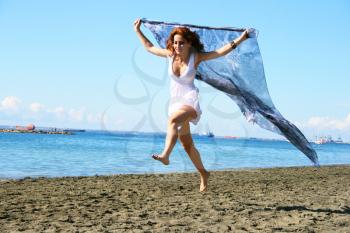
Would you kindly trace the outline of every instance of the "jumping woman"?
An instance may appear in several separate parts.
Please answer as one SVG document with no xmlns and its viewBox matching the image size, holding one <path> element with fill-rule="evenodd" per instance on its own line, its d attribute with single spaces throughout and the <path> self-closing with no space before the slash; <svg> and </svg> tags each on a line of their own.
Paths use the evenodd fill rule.
<svg viewBox="0 0 350 233">
<path fill-rule="evenodd" d="M 145 36 L 140 29 L 141 24 L 141 20 L 139 19 L 134 22 L 134 29 L 142 44 L 148 52 L 158 56 L 167 58 L 169 62 L 168 73 L 170 80 L 170 101 L 168 111 L 169 116 L 165 146 L 162 153 L 152 155 L 152 158 L 161 162 L 165 165 L 169 165 L 169 158 L 178 138 L 194 165 L 200 174 L 200 192 L 206 191 L 208 186 L 208 181 L 210 173 L 205 169 L 199 153 L 194 144 L 190 130 L 190 123 L 197 124 L 200 118 L 201 114 L 198 98 L 198 90 L 194 84 L 195 77 L 197 68 L 202 61 L 213 59 L 223 56 L 230 52 L 246 39 L 248 38 L 248 31 L 246 30 L 236 39 L 220 48 L 214 51 L 204 52 L 202 44 L 197 34 L 186 27 L 175 27 L 171 32 L 167 40 L 166 49 L 154 46 Z"/>
</svg>

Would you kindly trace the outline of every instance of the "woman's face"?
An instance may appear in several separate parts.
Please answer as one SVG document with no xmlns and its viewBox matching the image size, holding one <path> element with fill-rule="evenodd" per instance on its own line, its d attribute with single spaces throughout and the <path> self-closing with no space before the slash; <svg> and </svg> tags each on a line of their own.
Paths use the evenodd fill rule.
<svg viewBox="0 0 350 233">
<path fill-rule="evenodd" d="M 191 47 L 191 45 L 182 35 L 176 34 L 174 37 L 173 47 L 176 54 L 183 54 L 184 52 L 188 52 Z"/>
</svg>

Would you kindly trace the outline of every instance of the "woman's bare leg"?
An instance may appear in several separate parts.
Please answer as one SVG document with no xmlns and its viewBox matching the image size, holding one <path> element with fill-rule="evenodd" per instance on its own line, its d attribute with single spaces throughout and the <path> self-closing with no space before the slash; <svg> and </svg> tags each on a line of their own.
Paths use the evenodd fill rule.
<svg viewBox="0 0 350 233">
<path fill-rule="evenodd" d="M 197 149 L 196 149 L 191 135 L 189 122 L 187 120 L 186 124 L 185 122 L 179 132 L 178 137 L 188 155 L 200 174 L 201 180 L 200 188 L 200 192 L 206 191 L 207 189 L 209 176 L 210 174 L 204 167 L 199 153 Z"/>
<path fill-rule="evenodd" d="M 165 165 L 169 165 L 169 157 L 176 143 L 178 135 L 178 126 L 181 126 L 184 122 L 188 121 L 188 120 L 196 117 L 196 113 L 194 109 L 191 107 L 187 106 L 183 106 L 181 109 L 173 113 L 170 117 L 168 123 L 167 134 L 165 144 L 165 146 L 163 151 L 160 156 L 156 154 L 152 155 L 153 158 L 160 161 Z"/>
</svg>

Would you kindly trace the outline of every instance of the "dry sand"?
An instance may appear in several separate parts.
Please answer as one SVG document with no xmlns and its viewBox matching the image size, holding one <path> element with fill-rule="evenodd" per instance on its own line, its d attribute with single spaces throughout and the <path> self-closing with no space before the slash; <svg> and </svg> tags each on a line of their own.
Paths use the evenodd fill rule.
<svg viewBox="0 0 350 233">
<path fill-rule="evenodd" d="M 333 166 L 318 168 L 286 168 L 231 171 L 212 171 L 208 193 L 203 194 L 199 193 L 199 175 L 195 173 L 144 175 L 127 175 L 59 178 L 44 178 L 0 181 L 0 232 L 318 232 L 350 232 L 350 166 Z"/>
</svg>

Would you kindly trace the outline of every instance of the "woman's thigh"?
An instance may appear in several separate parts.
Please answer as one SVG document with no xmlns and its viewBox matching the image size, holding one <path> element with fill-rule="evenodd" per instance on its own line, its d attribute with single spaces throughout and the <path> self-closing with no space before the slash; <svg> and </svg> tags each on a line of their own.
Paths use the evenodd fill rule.
<svg viewBox="0 0 350 233">
<path fill-rule="evenodd" d="M 189 121 L 189 120 L 193 119 L 197 117 L 197 114 L 195 110 L 190 106 L 184 105 L 178 110 L 173 113 L 169 118 L 170 122 L 178 124 L 182 124 Z"/>
</svg>

